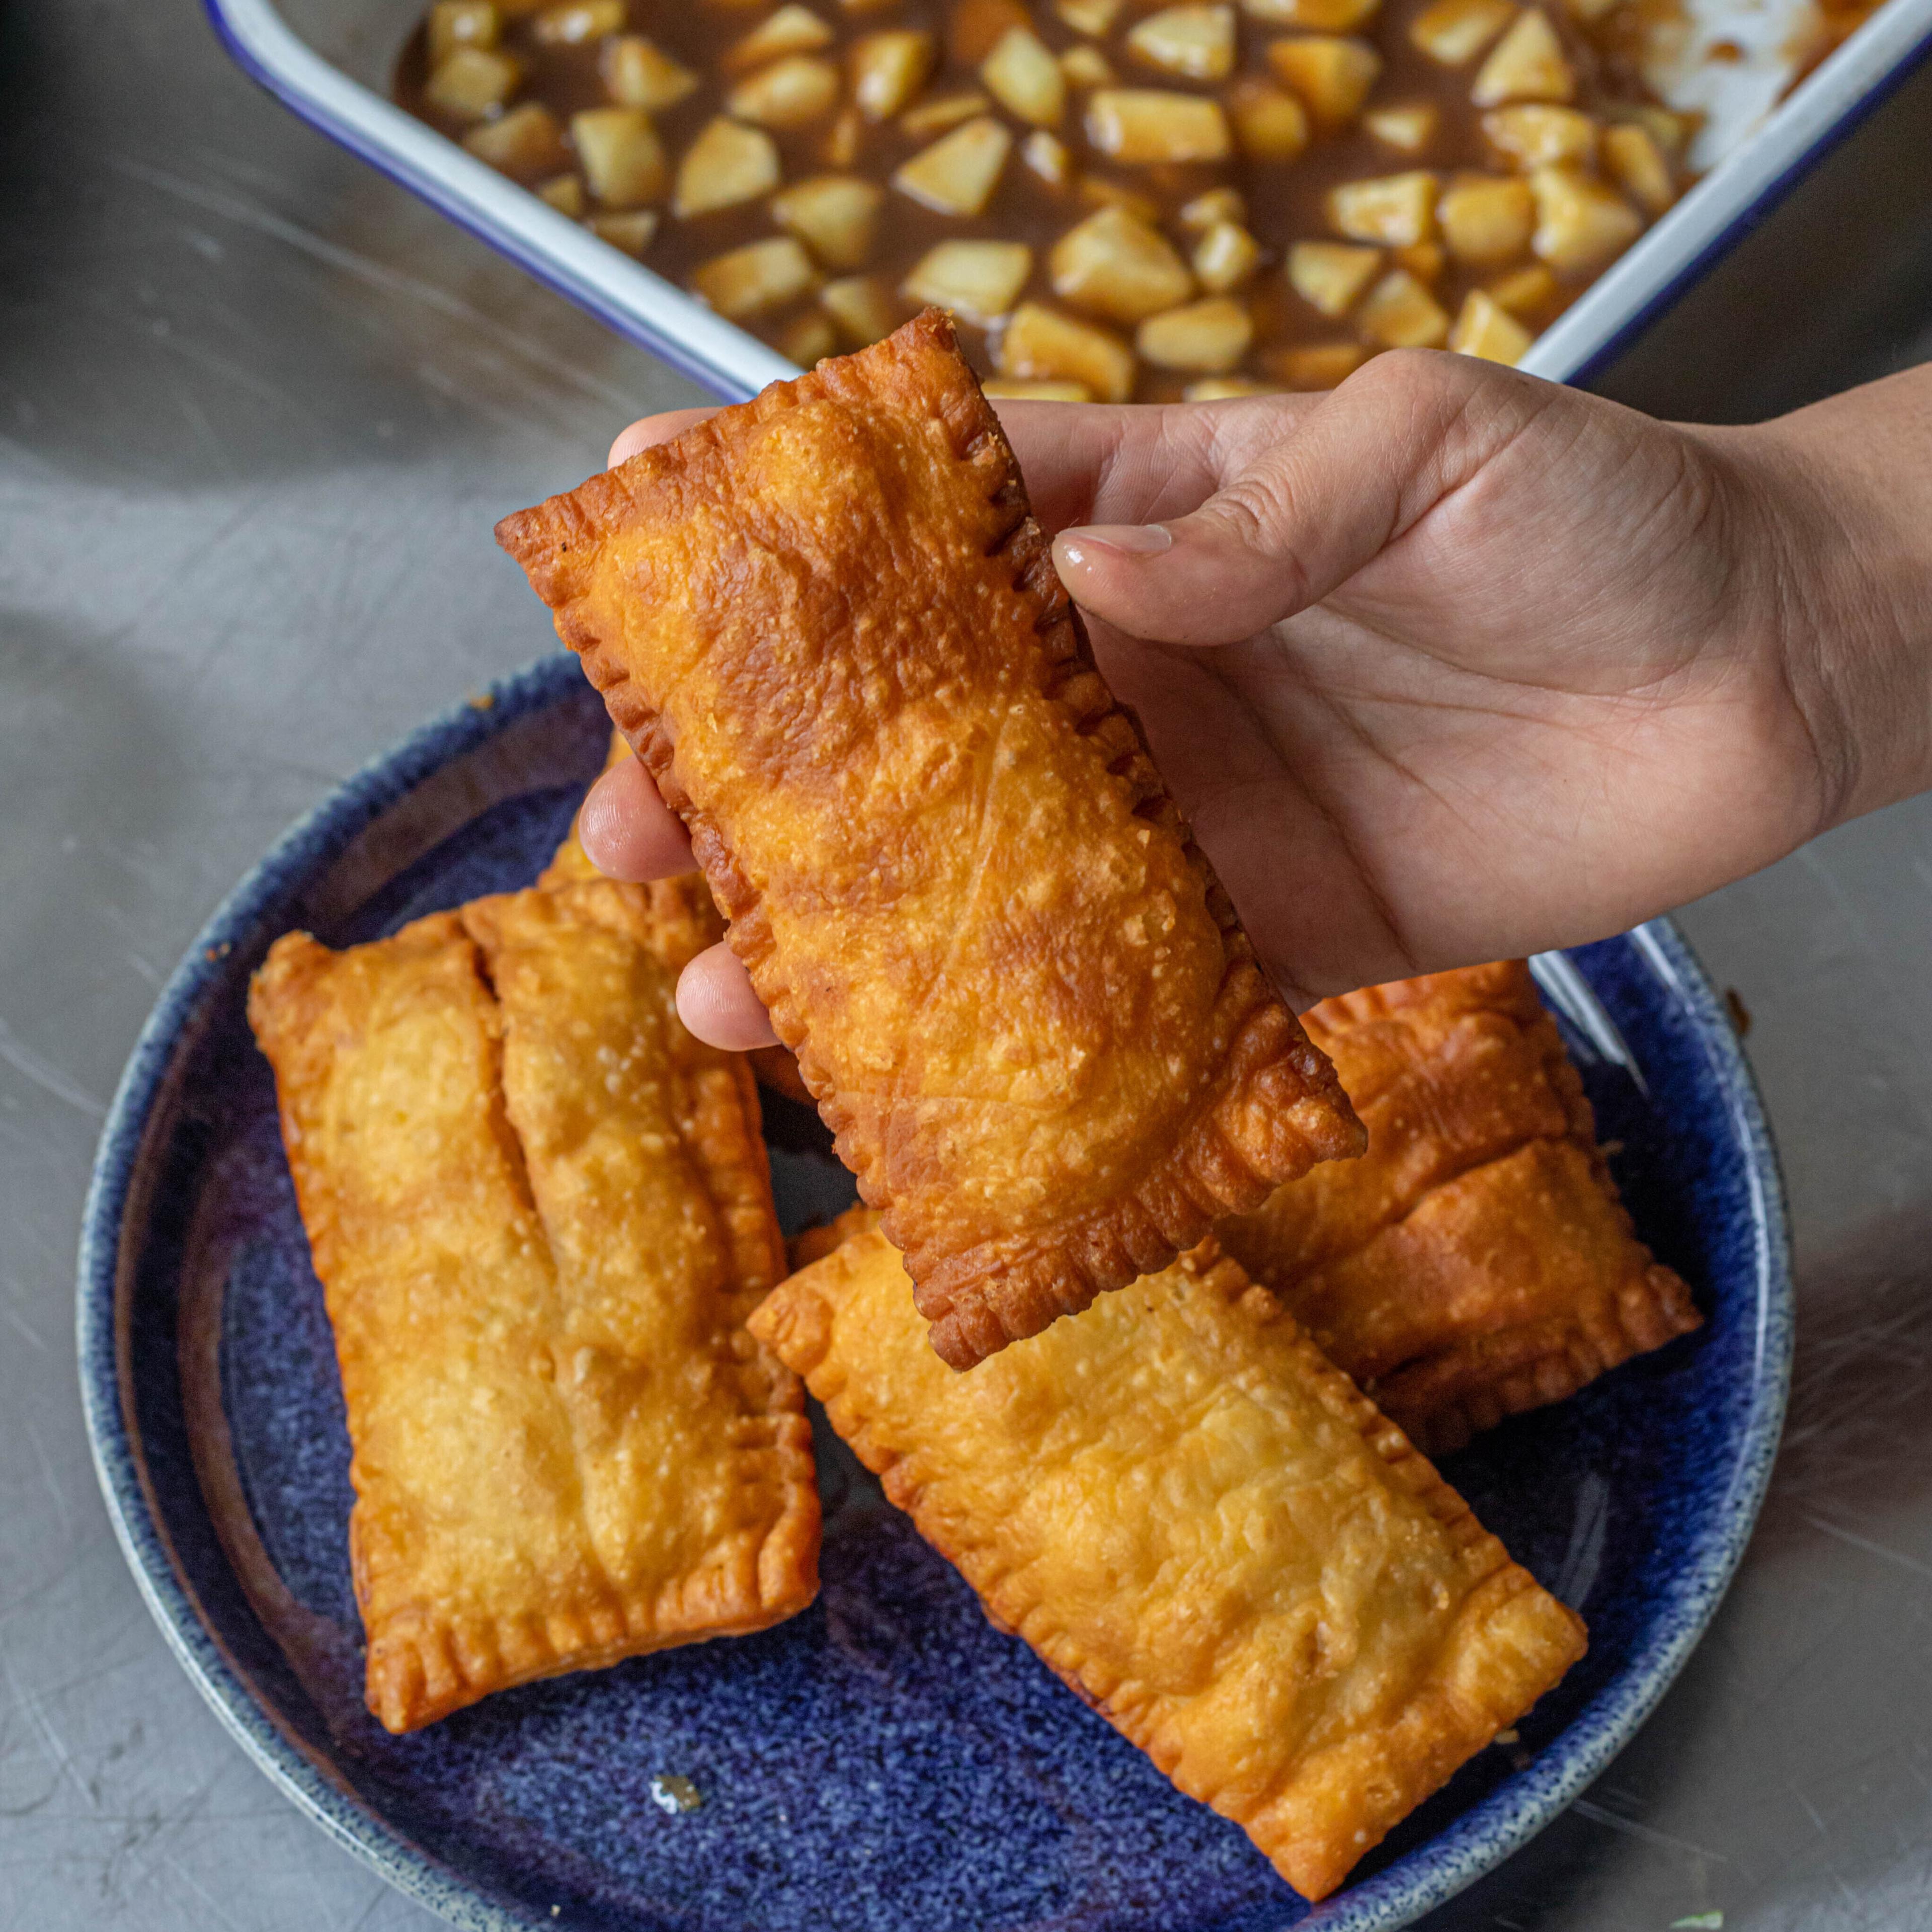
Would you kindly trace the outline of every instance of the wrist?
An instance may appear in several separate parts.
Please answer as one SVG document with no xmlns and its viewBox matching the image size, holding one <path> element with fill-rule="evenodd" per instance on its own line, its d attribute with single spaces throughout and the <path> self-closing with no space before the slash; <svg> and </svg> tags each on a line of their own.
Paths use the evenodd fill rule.
<svg viewBox="0 0 1932 1932">
<path fill-rule="evenodd" d="M 1808 736 L 1819 772 L 1819 832 L 1932 786 L 1932 470 L 1922 422 L 1932 386 L 1920 386 L 1918 396 L 1886 395 L 1886 382 L 1749 429 L 1698 431 L 1729 473 L 1739 505 L 1741 640 L 1782 683 Z"/>
</svg>

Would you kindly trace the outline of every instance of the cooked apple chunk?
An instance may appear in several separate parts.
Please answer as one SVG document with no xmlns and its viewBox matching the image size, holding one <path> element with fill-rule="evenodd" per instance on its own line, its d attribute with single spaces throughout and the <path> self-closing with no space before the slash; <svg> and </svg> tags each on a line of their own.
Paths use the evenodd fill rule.
<svg viewBox="0 0 1932 1932">
<path fill-rule="evenodd" d="M 737 42 L 724 54 L 722 64 L 728 73 L 745 73 L 787 55 L 817 52 L 830 44 L 834 36 L 831 27 L 818 14 L 802 4 L 783 4 L 751 33 Z"/>
<path fill-rule="evenodd" d="M 1624 192 L 1654 216 L 1667 211 L 1676 197 L 1668 164 L 1650 133 L 1641 125 L 1624 124 L 1606 128 L 1601 138 L 1604 169 Z"/>
<path fill-rule="evenodd" d="M 1364 299 L 1356 316 L 1357 325 L 1368 339 L 1384 347 L 1438 347 L 1446 341 L 1451 319 L 1425 286 L 1406 269 L 1397 268 L 1383 278 Z"/>
<path fill-rule="evenodd" d="M 688 96 L 700 85 L 698 76 L 667 55 L 644 35 L 630 34 L 612 38 L 603 50 L 600 64 L 606 90 L 615 102 L 650 112 L 662 112 Z"/>
<path fill-rule="evenodd" d="M 678 168 L 672 210 L 680 218 L 688 218 L 740 205 L 764 196 L 777 186 L 782 176 L 778 152 L 769 135 L 719 116 L 707 124 L 686 152 Z"/>
<path fill-rule="evenodd" d="M 1201 236 L 1192 251 L 1192 267 L 1200 285 L 1213 293 L 1225 293 L 1239 287 L 1251 279 L 1258 264 L 1261 252 L 1258 244 L 1246 229 L 1233 222 L 1216 222 Z"/>
<path fill-rule="evenodd" d="M 1267 50 L 1269 63 L 1276 76 L 1300 98 L 1317 122 L 1330 128 L 1344 126 L 1358 118 L 1369 92 L 1382 70 L 1382 56 L 1370 44 L 1358 39 L 1328 35 L 1306 35 L 1273 42 Z"/>
<path fill-rule="evenodd" d="M 998 241 L 952 240 L 938 243 L 916 263 L 903 282 L 902 292 L 914 302 L 942 307 L 968 322 L 985 327 L 1011 310 L 1031 271 L 1033 251 L 1024 244 Z"/>
<path fill-rule="evenodd" d="M 1266 25 L 1290 26 L 1318 32 L 1345 32 L 1364 23 L 1378 11 L 1382 0 L 1243 0 L 1244 10 L 1253 19 Z"/>
<path fill-rule="evenodd" d="M 1247 220 L 1246 206 L 1240 192 L 1230 186 L 1223 186 L 1205 190 L 1183 205 L 1176 217 L 1181 228 L 1191 233 L 1200 234 L 1221 224 L 1245 224 Z"/>
<path fill-rule="evenodd" d="M 1612 117 L 1620 123 L 1637 125 L 1647 130 L 1662 154 L 1675 158 L 1682 152 L 1691 130 L 1685 116 L 1651 104 L 1623 103 L 1612 110 Z"/>
<path fill-rule="evenodd" d="M 838 102 L 841 85 L 838 69 L 828 61 L 810 56 L 789 56 L 764 68 L 732 88 L 725 100 L 726 110 L 736 118 L 783 130 L 806 126 L 830 113 Z"/>
<path fill-rule="evenodd" d="M 849 170 L 856 162 L 864 146 L 864 123 L 856 110 L 848 106 L 839 112 L 828 130 L 820 151 L 821 157 L 829 166 L 838 170 Z"/>
<path fill-rule="evenodd" d="M 640 257 L 656 235 L 660 218 L 654 210 L 592 214 L 587 224 L 599 239 L 631 256 Z"/>
<path fill-rule="evenodd" d="M 622 210 L 640 206 L 662 199 L 670 179 L 664 149 L 648 116 L 639 108 L 612 106 L 583 110 L 572 117 L 570 135 L 592 194 L 605 208 Z"/>
<path fill-rule="evenodd" d="M 1576 83 L 1575 72 L 1546 14 L 1534 8 L 1521 15 L 1490 52 L 1478 73 L 1472 92 L 1472 99 L 1478 107 L 1491 108 L 1514 102 L 1564 103 L 1574 98 Z"/>
<path fill-rule="evenodd" d="M 770 206 L 777 224 L 804 243 L 818 260 L 832 269 L 854 270 L 863 266 L 870 255 L 884 192 L 875 183 L 851 176 L 829 175 L 808 178 L 774 195 Z"/>
<path fill-rule="evenodd" d="M 1468 293 L 1446 343 L 1450 350 L 1513 366 L 1520 362 L 1532 340 L 1528 332 L 1490 296 L 1480 290 Z"/>
<path fill-rule="evenodd" d="M 892 333 L 904 318 L 902 311 L 886 288 L 874 276 L 859 275 L 830 281 L 818 291 L 819 305 L 832 319 L 847 344 L 854 349 L 866 346 Z"/>
<path fill-rule="evenodd" d="M 809 368 L 820 359 L 836 354 L 840 344 L 837 332 L 829 317 L 818 313 L 808 313 L 795 318 L 782 332 L 777 344 L 781 352 L 800 368 Z"/>
<path fill-rule="evenodd" d="M 1143 64 L 1189 80 L 1211 81 L 1225 80 L 1232 71 L 1235 48 L 1234 10 L 1231 5 L 1189 4 L 1168 8 L 1143 18 L 1127 34 L 1125 43 L 1132 57 Z"/>
<path fill-rule="evenodd" d="M 913 139 L 923 140 L 949 130 L 988 112 L 994 105 L 989 96 L 976 91 L 938 98 L 912 107 L 899 118 L 898 128 Z"/>
<path fill-rule="evenodd" d="M 586 210 L 586 198 L 582 178 L 574 174 L 560 175 L 540 184 L 536 190 L 539 198 L 558 212 L 574 220 L 582 218 Z"/>
<path fill-rule="evenodd" d="M 1434 136 L 1440 121 L 1439 109 L 1430 104 L 1408 104 L 1369 111 L 1364 117 L 1364 126 L 1374 139 L 1406 154 L 1418 154 L 1426 150 Z"/>
<path fill-rule="evenodd" d="M 1471 175 L 1460 177 L 1443 193 L 1437 207 L 1437 220 L 1445 244 L 1460 263 L 1474 268 L 1495 267 L 1514 260 L 1528 250 L 1535 218 L 1534 200 L 1527 184 L 1519 178 Z"/>
<path fill-rule="evenodd" d="M 1083 403 L 1092 400 L 1091 393 L 1083 383 L 1046 380 L 1034 380 L 993 377 L 982 383 L 982 392 L 988 398 L 1000 400 L 1030 400 Z"/>
<path fill-rule="evenodd" d="M 1352 240 L 1399 247 L 1425 242 L 1432 236 L 1438 178 L 1431 170 L 1415 171 L 1340 184 L 1330 190 L 1326 200 L 1327 216 L 1336 232 Z"/>
<path fill-rule="evenodd" d="M 914 200 L 942 214 L 969 217 L 982 214 L 1004 168 L 1012 146 L 1012 136 L 1006 128 L 988 116 L 969 122 L 904 163 L 892 176 L 892 185 Z"/>
<path fill-rule="evenodd" d="M 1308 114 L 1299 96 L 1264 81 L 1245 77 L 1230 91 L 1227 104 L 1238 142 L 1244 154 L 1253 160 L 1281 163 L 1294 160 L 1308 144 L 1309 132 Z"/>
<path fill-rule="evenodd" d="M 1226 375 L 1238 364 L 1253 341 L 1253 319 L 1245 304 L 1226 296 L 1214 296 L 1144 320 L 1136 332 L 1136 349 L 1142 358 L 1159 368 L 1182 372 Z"/>
<path fill-rule="evenodd" d="M 1532 244 L 1535 254 L 1559 274 L 1578 274 L 1599 270 L 1629 245 L 1643 227 L 1642 218 L 1613 189 L 1573 168 L 1552 165 L 1535 170 L 1528 178 L 1538 212 Z"/>
<path fill-rule="evenodd" d="M 570 0 L 568 4 L 548 7 L 538 13 L 532 25 L 532 36 L 539 44 L 555 46 L 580 46 L 618 31 L 625 24 L 626 0 Z"/>
<path fill-rule="evenodd" d="M 1410 44 L 1433 62 L 1446 67 L 1460 67 L 1472 61 L 1502 33 L 1518 13 L 1513 0 L 1437 0 L 1416 17 L 1409 27 Z"/>
<path fill-rule="evenodd" d="M 1124 402 L 1131 396 L 1136 364 L 1132 352 L 1118 336 L 1036 304 L 1022 303 L 1000 334 L 997 360 L 1000 375 L 1010 380 L 1056 381 L 1079 384 L 1094 396 L 1104 401 Z"/>
<path fill-rule="evenodd" d="M 1549 268 L 1539 263 L 1526 266 L 1489 282 L 1486 291 L 1501 307 L 1520 319 L 1540 322 L 1552 314 L 1562 292 Z"/>
<path fill-rule="evenodd" d="M 1036 127 L 1049 128 L 1058 126 L 1064 116 L 1067 82 L 1054 56 L 1030 28 L 1017 26 L 1008 28 L 980 67 L 980 79 L 994 98 L 1016 117 Z"/>
<path fill-rule="evenodd" d="M 1112 86 L 1117 77 L 1105 56 L 1097 48 L 1082 43 L 1068 50 L 1058 58 L 1062 74 L 1069 88 L 1090 89 Z"/>
<path fill-rule="evenodd" d="M 1490 143 L 1516 166 L 1526 170 L 1539 166 L 1568 164 L 1588 167 L 1594 160 L 1598 137 L 1598 124 L 1590 116 L 1572 108 L 1528 103 L 1493 110 L 1481 117 L 1481 128 Z"/>
<path fill-rule="evenodd" d="M 1352 342 L 1334 342 L 1296 346 L 1273 351 L 1263 358 L 1268 370 L 1293 389 L 1304 391 L 1329 390 L 1338 386 L 1366 362 L 1369 352 L 1360 344 Z"/>
<path fill-rule="evenodd" d="M 1231 146 L 1226 121 L 1219 102 L 1202 97 L 1154 89 L 1103 89 L 1090 97 L 1085 118 L 1087 138 L 1097 151 L 1124 164 L 1150 164 L 1218 160 L 1227 158 Z"/>
<path fill-rule="evenodd" d="M 1421 281 L 1430 284 L 1438 278 L 1448 260 L 1446 252 L 1439 242 L 1432 241 L 1401 246 L 1390 250 L 1391 262 L 1406 269 Z"/>
<path fill-rule="evenodd" d="M 496 113 L 516 90 L 521 76 L 520 64 L 511 55 L 476 46 L 459 46 L 443 59 L 430 75 L 424 87 L 424 98 L 432 106 L 453 118 L 479 122 Z"/>
<path fill-rule="evenodd" d="M 1022 158 L 1024 164 L 1042 180 L 1056 188 L 1066 186 L 1073 177 L 1073 160 L 1070 150 L 1056 136 L 1043 130 L 1036 130 L 1022 145 Z"/>
<path fill-rule="evenodd" d="M 1107 207 L 1086 219 L 1062 236 L 1049 254 L 1048 267 L 1053 290 L 1065 301 L 1116 322 L 1131 324 L 1184 302 L 1193 292 L 1190 271 L 1169 243 L 1156 229 L 1122 208 Z"/>
<path fill-rule="evenodd" d="M 1346 314 L 1382 266 L 1382 252 L 1377 248 L 1322 242 L 1296 242 L 1289 250 L 1287 277 L 1297 294 L 1321 313 L 1334 319 Z"/>
<path fill-rule="evenodd" d="M 692 273 L 693 286 L 710 306 L 728 319 L 740 322 L 781 308 L 812 291 L 819 278 L 804 249 L 794 238 L 771 238 L 732 250 L 700 266 Z"/>
<path fill-rule="evenodd" d="M 464 136 L 463 146 L 478 158 L 502 172 L 526 181 L 548 176 L 571 166 L 572 158 L 560 124 L 548 109 L 534 101 L 512 110 L 498 119 L 472 128 Z"/>
<path fill-rule="evenodd" d="M 1076 31 L 1096 38 L 1107 34 L 1120 11 L 1124 0 L 1056 0 L 1055 11 L 1060 19 Z"/>
<path fill-rule="evenodd" d="M 1201 378 L 1185 386 L 1181 399 L 1189 404 L 1238 399 L 1281 393 L 1281 386 L 1245 377 L 1224 376 Z"/>
<path fill-rule="evenodd" d="M 853 44 L 848 57 L 854 100 L 868 119 L 879 122 L 898 115 L 914 99 L 931 74 L 938 58 L 938 46 L 932 33 L 916 30 L 893 30 L 866 35 Z"/>
<path fill-rule="evenodd" d="M 497 8 L 490 0 L 437 0 L 430 10 L 428 24 L 429 62 L 432 71 L 460 46 L 488 50 L 496 47 L 500 32 L 500 20 Z"/>
</svg>

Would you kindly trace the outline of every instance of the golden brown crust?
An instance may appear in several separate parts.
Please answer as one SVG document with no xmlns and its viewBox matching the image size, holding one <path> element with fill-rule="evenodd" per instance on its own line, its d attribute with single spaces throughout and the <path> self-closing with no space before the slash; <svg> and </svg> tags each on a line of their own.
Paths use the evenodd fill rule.
<svg viewBox="0 0 1932 1932">
<path fill-rule="evenodd" d="M 390 940 L 334 954 L 302 934 L 278 941 L 251 989 L 250 1019 L 275 1070 L 286 1148 L 336 1338 L 354 1454 L 351 1556 L 368 1640 L 368 1700 L 389 1729 L 410 1730 L 508 1685 L 712 1635 L 761 1628 L 804 1606 L 815 1592 L 819 1506 L 799 1384 L 748 1337 L 742 1322 L 782 1264 L 748 1070 L 685 1036 L 673 1010 L 674 971 L 653 949 L 665 931 L 648 892 L 605 881 L 506 897 L 421 921 Z"/>
<path fill-rule="evenodd" d="M 949 1378 L 920 1346 L 898 1256 L 880 1232 L 850 1222 L 836 1249 L 778 1287 L 752 1318 L 752 1329 L 805 1376 L 836 1428 L 927 1539 L 962 1569 L 997 1624 L 1015 1632 L 1186 1791 L 1240 1823 L 1288 1880 L 1310 1898 L 1324 1896 L 1392 1826 L 1557 1681 L 1584 1648 L 1581 1623 L 1516 1564 L 1433 1468 L 1214 1243 L 962 1376 Z"/>
<path fill-rule="evenodd" d="M 1331 1057 L 1370 1130 L 1369 1152 L 1348 1168 L 1325 1167 L 1280 1188 L 1258 1210 L 1223 1223 L 1220 1238 L 1252 1274 L 1280 1295 L 1326 1352 L 1431 1454 L 1446 1454 L 1504 1416 L 1568 1396 L 1609 1367 L 1700 1325 L 1688 1286 L 1637 1241 L 1597 1140 L 1589 1103 L 1525 962 L 1516 960 L 1395 982 L 1323 1003 L 1304 1018 L 1310 1035 Z"/>
<path fill-rule="evenodd" d="M 1265 981 L 1233 910 L 1155 772 L 1136 722 L 1107 692 L 1054 570 L 1010 450 L 941 316 L 930 310 L 882 344 L 766 392 L 498 528 L 691 836 L 740 953 L 861 1187 L 902 1246 L 938 1352 L 964 1366 L 1170 1258 L 1224 1213 L 1257 1206 L 1276 1182 L 1360 1148 L 1360 1132 L 1330 1068 Z"/>
</svg>

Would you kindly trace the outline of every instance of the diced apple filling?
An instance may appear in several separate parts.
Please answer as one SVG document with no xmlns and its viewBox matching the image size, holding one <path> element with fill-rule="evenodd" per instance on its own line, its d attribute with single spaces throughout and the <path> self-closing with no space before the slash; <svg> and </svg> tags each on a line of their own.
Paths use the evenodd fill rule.
<svg viewBox="0 0 1932 1932">
<path fill-rule="evenodd" d="M 1223 375 L 1234 369 L 1250 349 L 1253 337 L 1253 320 L 1246 305 L 1230 297 L 1218 295 L 1151 316 L 1141 322 L 1135 337 L 1137 352 L 1146 362 L 1168 370 Z"/>
<path fill-rule="evenodd" d="M 1324 315 L 1336 319 L 1347 314 L 1382 266 L 1382 252 L 1377 248 L 1322 242 L 1305 242 L 1294 244 L 1289 251 L 1287 277 L 1297 294 Z"/>
<path fill-rule="evenodd" d="M 1100 152 L 1129 164 L 1220 160 L 1226 158 L 1231 147 L 1226 119 L 1218 101 L 1200 96 L 1152 89 L 1106 89 L 1090 96 L 1085 118 L 1088 139 Z"/>
<path fill-rule="evenodd" d="M 1012 147 L 1012 136 L 1004 124 L 983 116 L 968 122 L 905 163 L 892 176 L 892 184 L 910 198 L 942 214 L 968 217 L 982 214 L 998 180 Z"/>
<path fill-rule="evenodd" d="M 1487 293 L 1476 290 L 1468 295 L 1448 339 L 1447 346 L 1450 350 L 1514 366 L 1528 349 L 1532 338 L 1528 331 Z"/>
<path fill-rule="evenodd" d="M 778 185 L 782 173 L 777 147 L 766 133 L 720 117 L 710 122 L 686 152 L 677 170 L 672 212 L 682 220 L 710 213 L 762 197 Z"/>
<path fill-rule="evenodd" d="M 1232 5 L 1192 4 L 1169 7 L 1142 19 L 1127 34 L 1125 42 L 1131 57 L 1142 64 L 1189 80 L 1218 82 L 1232 73 L 1235 50 L 1235 20 Z"/>
<path fill-rule="evenodd" d="M 884 199 L 884 192 L 875 183 L 850 176 L 831 175 L 808 178 L 775 194 L 770 206 L 776 223 L 805 244 L 819 261 L 832 269 L 854 270 L 863 266 L 871 254 L 879 211 Z"/>
<path fill-rule="evenodd" d="M 1078 384 L 1101 400 L 1122 403 L 1131 396 L 1136 370 L 1136 358 L 1128 345 L 1108 331 L 1076 320 L 1038 304 L 1022 303 L 1000 333 L 997 361 L 1000 375 L 1010 379 L 1055 381 Z"/>
<path fill-rule="evenodd" d="M 1006 242 L 955 240 L 938 243 L 916 263 L 902 284 L 902 291 L 912 302 L 944 308 L 963 320 L 983 327 L 1010 312 L 1031 271 L 1032 251 L 1026 244 Z"/>
<path fill-rule="evenodd" d="M 1192 292 L 1192 279 L 1187 266 L 1159 231 L 1123 209 L 1112 208 L 1100 210 L 1062 236 L 1048 256 L 1048 273 L 1054 291 L 1064 300 L 1113 321 L 1131 324 L 1184 302 Z"/>
<path fill-rule="evenodd" d="M 692 272 L 692 282 L 697 291 L 711 307 L 730 320 L 742 321 L 784 306 L 812 290 L 818 278 L 806 252 L 794 238 L 784 237 L 760 241 L 728 251 L 702 265 Z"/>
</svg>

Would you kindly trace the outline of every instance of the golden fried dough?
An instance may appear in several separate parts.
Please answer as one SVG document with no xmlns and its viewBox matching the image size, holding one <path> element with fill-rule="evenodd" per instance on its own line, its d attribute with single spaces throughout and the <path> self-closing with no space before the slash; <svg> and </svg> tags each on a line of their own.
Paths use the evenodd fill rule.
<svg viewBox="0 0 1932 1932">
<path fill-rule="evenodd" d="M 277 943 L 250 991 L 250 1023 L 275 1070 L 284 1140 L 336 1340 L 352 1448 L 352 1562 L 368 1643 L 367 1697 L 391 1730 L 410 1730 L 506 1686 L 712 1635 L 760 1629 L 802 1608 L 815 1593 L 819 1510 L 799 1384 L 745 1333 L 742 1318 L 777 1273 L 781 1255 L 752 1094 L 742 1068 L 685 1036 L 672 1010 L 673 972 L 653 952 L 649 896 L 606 882 L 518 895 L 422 920 L 390 939 L 337 954 L 298 933 Z"/>
<path fill-rule="evenodd" d="M 498 528 L 691 835 L 740 956 L 868 1201 L 883 1210 L 944 1359 L 962 1367 L 1170 1259 L 1221 1215 L 1258 1206 L 1275 1184 L 1361 1147 L 1360 1131 L 1329 1066 L 1267 983 L 1232 908 L 1160 782 L 1135 720 L 1112 701 L 1055 575 L 1011 452 L 939 313 L 930 310 L 880 344 L 784 383 Z"/>
<path fill-rule="evenodd" d="M 1382 986 L 1325 1002 L 1304 1017 L 1310 1036 L 1330 1056 L 1368 1128 L 1369 1150 L 1359 1162 L 1320 1168 L 1279 1189 L 1258 1210 L 1223 1222 L 1219 1238 L 1250 1272 L 1279 1295 L 1325 1352 L 1430 1454 L 1446 1454 L 1505 1415 L 1568 1396 L 1606 1369 L 1700 1325 L 1688 1286 L 1636 1240 L 1596 1140 L 1592 1108 L 1525 963 L 1507 962 Z"/>
<path fill-rule="evenodd" d="M 1400 1820 L 1555 1684 L 1585 1648 L 1582 1624 L 1520 1568 L 1394 1426 L 1322 1358 L 1294 1322 L 1210 1240 L 1168 1268 L 961 1376 L 950 1376 L 923 1347 L 898 1256 L 880 1233 L 848 1216 L 842 1245 L 782 1284 L 752 1317 L 752 1329 L 805 1377 L 836 1428 L 929 1541 L 962 1569 L 997 1624 L 1014 1631 L 1186 1792 L 1240 1823 L 1288 1880 L 1311 1899 L 1325 1895 Z"/>
</svg>

